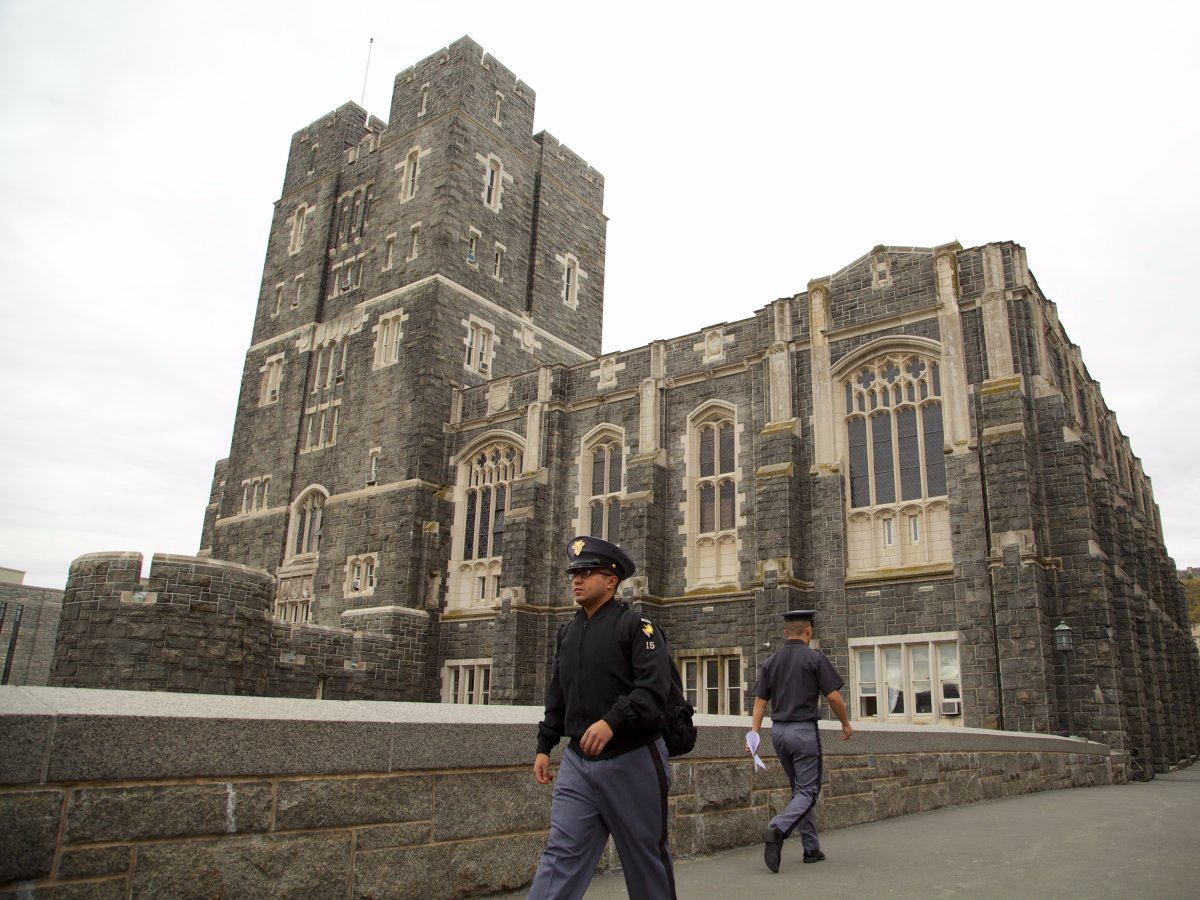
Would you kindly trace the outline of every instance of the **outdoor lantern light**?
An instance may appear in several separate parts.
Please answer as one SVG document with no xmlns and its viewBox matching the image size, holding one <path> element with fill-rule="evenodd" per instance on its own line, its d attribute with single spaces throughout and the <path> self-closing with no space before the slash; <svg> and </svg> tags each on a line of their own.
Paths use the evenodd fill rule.
<svg viewBox="0 0 1200 900">
<path fill-rule="evenodd" d="M 1073 636 L 1072 629 L 1060 620 L 1060 623 L 1053 630 L 1056 649 L 1065 653 L 1073 650 Z"/>
<path fill-rule="evenodd" d="M 1061 620 L 1053 630 L 1056 649 L 1063 653 L 1063 659 L 1066 693 L 1066 707 L 1067 731 L 1068 735 L 1073 734 L 1074 730 L 1071 690 L 1071 680 L 1067 654 L 1073 650 L 1073 636 L 1072 629 Z"/>
</svg>

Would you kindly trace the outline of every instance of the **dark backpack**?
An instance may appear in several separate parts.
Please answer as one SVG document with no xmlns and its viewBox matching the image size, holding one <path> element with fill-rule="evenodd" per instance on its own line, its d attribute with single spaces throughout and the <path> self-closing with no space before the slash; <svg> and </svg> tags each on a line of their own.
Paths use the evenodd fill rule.
<svg viewBox="0 0 1200 900">
<path fill-rule="evenodd" d="M 697 731 L 693 721 L 694 709 L 687 701 L 679 671 L 674 659 L 667 650 L 667 638 L 660 625 L 656 626 L 664 651 L 667 655 L 671 671 L 671 685 L 667 698 L 664 713 L 664 722 L 661 731 L 669 756 L 673 757 L 687 754 L 694 748 L 697 737 Z M 623 616 L 632 614 L 640 619 L 640 614 L 629 608 L 627 604 L 621 603 Z M 624 633 L 624 629 L 621 622 L 618 626 L 618 634 Z M 631 647 L 626 647 L 626 652 L 631 654 Z"/>
</svg>

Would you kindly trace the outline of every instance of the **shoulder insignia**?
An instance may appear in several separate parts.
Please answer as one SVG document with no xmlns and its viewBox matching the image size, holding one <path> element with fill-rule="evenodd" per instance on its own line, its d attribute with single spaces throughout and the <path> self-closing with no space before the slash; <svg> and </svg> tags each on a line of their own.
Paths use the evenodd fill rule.
<svg viewBox="0 0 1200 900">
<path fill-rule="evenodd" d="M 644 634 L 648 637 L 653 636 L 654 632 L 654 627 L 649 621 L 643 618 L 641 627 Z"/>
</svg>

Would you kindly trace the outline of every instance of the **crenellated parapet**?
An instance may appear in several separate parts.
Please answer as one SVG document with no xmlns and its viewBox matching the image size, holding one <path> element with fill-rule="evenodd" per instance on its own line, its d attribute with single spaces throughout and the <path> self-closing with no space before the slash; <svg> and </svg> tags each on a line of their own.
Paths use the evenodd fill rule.
<svg viewBox="0 0 1200 900">
<path fill-rule="evenodd" d="M 323 697 L 333 699 L 428 699 L 432 690 L 426 658 L 432 622 L 427 612 L 387 606 L 346 612 L 340 627 L 277 621 L 272 615 L 277 591 L 275 577 L 261 570 L 234 563 L 197 557 L 154 554 L 147 577 L 140 578 L 143 556 L 137 552 L 91 553 L 75 560 L 69 573 L 50 682 L 54 686 L 287 697 Z"/>
<path fill-rule="evenodd" d="M 270 612 L 275 580 L 268 573 L 239 564 L 187 556 L 155 554 L 147 578 L 141 579 L 142 556 L 138 553 L 92 553 L 74 560 L 68 576 L 56 650 L 50 676 L 50 685 L 231 694 L 264 694 L 270 669 L 271 622 Z"/>
</svg>

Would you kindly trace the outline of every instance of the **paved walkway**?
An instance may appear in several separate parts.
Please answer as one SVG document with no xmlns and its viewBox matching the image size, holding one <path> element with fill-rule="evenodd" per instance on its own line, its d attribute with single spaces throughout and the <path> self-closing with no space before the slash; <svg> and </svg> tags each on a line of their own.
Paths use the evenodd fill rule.
<svg viewBox="0 0 1200 900">
<path fill-rule="evenodd" d="M 1200 764 L 1143 783 L 1047 792 L 875 822 L 830 832 L 821 838 L 827 861 L 803 866 L 798 839 L 785 842 L 780 872 L 772 875 L 763 863 L 761 844 L 708 857 L 681 861 L 675 866 L 679 900 L 770 900 L 800 896 L 816 900 L 860 900 L 864 898 L 1032 898 L 1141 898 L 1167 900 L 1200 898 Z M 588 900 L 610 900 L 627 897 L 622 875 L 596 876 L 586 896 Z"/>
</svg>

